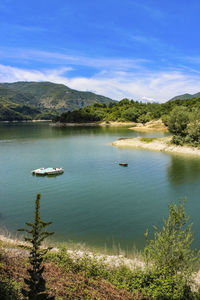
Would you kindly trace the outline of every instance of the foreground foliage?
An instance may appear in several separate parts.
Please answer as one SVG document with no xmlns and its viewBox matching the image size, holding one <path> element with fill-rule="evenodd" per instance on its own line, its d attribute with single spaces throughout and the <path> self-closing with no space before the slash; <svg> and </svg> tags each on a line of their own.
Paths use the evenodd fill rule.
<svg viewBox="0 0 200 300">
<path fill-rule="evenodd" d="M 8 252 L 2 253 L 0 268 L 0 290 L 4 298 L 1 299 L 24 299 L 24 294 L 30 299 L 50 299 L 50 297 L 58 299 L 119 299 L 123 300 L 134 299 L 153 299 L 194 300 L 200 299 L 200 294 L 193 281 L 193 275 L 195 270 L 199 269 L 199 251 L 193 250 L 191 246 L 193 241 L 192 224 L 189 223 L 189 218 L 185 212 L 185 201 L 179 201 L 178 205 L 172 203 L 169 207 L 169 214 L 167 219 L 163 219 L 163 227 L 160 229 L 154 226 L 155 231 L 153 236 L 150 240 L 148 232 L 146 232 L 147 244 L 144 250 L 144 259 L 146 259 L 147 264 L 145 268 L 139 268 L 131 269 L 125 265 L 122 257 L 118 268 L 114 265 L 106 263 L 106 257 L 100 256 L 86 252 L 76 251 L 78 252 L 67 251 L 66 245 L 59 247 L 58 251 L 54 251 L 48 252 L 47 249 L 40 249 L 41 241 L 50 234 L 46 230 L 42 230 L 50 223 L 45 223 L 40 220 L 39 211 L 39 205 L 40 195 L 38 195 L 36 200 L 35 223 L 26 223 L 32 229 L 26 231 L 34 237 L 25 239 L 33 244 L 29 260 L 31 263 L 32 268 L 28 270 L 30 279 L 23 281 L 26 271 L 27 260 L 24 249 L 19 250 L 21 254 L 15 257 L 10 257 Z M 25 287 L 25 283 L 29 288 L 28 290 L 22 289 L 23 297 L 19 291 L 19 286 Z M 48 295 L 45 286 L 45 281 L 48 282 Z"/>
</svg>

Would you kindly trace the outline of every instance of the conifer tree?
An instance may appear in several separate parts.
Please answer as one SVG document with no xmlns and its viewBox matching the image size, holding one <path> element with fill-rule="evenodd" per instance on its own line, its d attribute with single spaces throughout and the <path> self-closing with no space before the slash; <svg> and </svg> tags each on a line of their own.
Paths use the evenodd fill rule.
<svg viewBox="0 0 200 300">
<path fill-rule="evenodd" d="M 25 237 L 25 241 L 31 242 L 31 249 L 29 257 L 29 260 L 31 267 L 27 270 L 29 274 L 29 279 L 24 279 L 24 281 L 28 287 L 28 289 L 22 289 L 22 295 L 31 300 L 47 300 L 54 299 L 54 297 L 50 297 L 46 291 L 45 281 L 43 277 L 44 266 L 42 266 L 43 262 L 44 255 L 51 249 L 50 247 L 46 248 L 41 247 L 41 243 L 48 237 L 54 233 L 52 232 L 47 232 L 46 227 L 53 222 L 43 222 L 40 218 L 40 201 L 41 195 L 38 193 L 35 202 L 35 210 L 34 223 L 27 222 L 26 224 L 31 230 L 25 229 L 20 229 L 17 231 L 23 231 L 29 234 L 31 237 Z"/>
</svg>

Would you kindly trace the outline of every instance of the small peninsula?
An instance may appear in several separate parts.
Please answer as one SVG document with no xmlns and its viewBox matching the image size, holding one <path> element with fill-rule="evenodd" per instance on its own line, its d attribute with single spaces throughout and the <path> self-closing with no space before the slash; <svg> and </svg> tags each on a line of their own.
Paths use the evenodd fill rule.
<svg viewBox="0 0 200 300">
<path fill-rule="evenodd" d="M 115 146 L 124 148 L 127 147 L 131 148 L 149 150 L 165 152 L 169 152 L 183 154 L 195 155 L 200 156 L 200 149 L 195 147 L 187 146 L 183 146 L 172 144 L 171 145 L 171 141 L 172 137 L 158 138 L 145 138 L 139 137 L 137 138 L 120 138 L 116 141 L 112 142 L 112 145 Z"/>
</svg>

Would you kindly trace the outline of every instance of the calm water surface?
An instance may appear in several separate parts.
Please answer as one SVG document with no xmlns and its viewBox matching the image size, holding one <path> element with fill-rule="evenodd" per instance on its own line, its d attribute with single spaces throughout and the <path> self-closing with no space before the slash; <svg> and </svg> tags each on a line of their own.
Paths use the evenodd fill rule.
<svg viewBox="0 0 200 300">
<path fill-rule="evenodd" d="M 146 228 L 151 228 L 154 224 L 162 226 L 162 216 L 166 216 L 168 204 L 181 198 L 187 197 L 187 211 L 194 223 L 195 238 L 199 240 L 200 224 L 200 159 L 151 151 L 128 149 L 119 149 L 110 145 L 110 143 L 120 137 L 153 136 L 163 136 L 163 133 L 137 133 L 126 128 L 54 128 L 46 124 L 31 124 L 0 124 L 0 226 L 14 232 L 32 218 L 35 195 L 39 192 L 42 194 L 41 207 L 42 220 L 53 221 L 51 228 L 55 233 L 54 240 L 70 240 L 85 243 L 91 246 L 102 247 L 120 243 L 121 248 L 130 248 L 134 245 L 141 249 L 144 244 L 144 233 Z M 63 167 L 65 171 L 63 175 L 51 178 L 45 177 L 33 177 L 30 172 L 33 168 L 48 167 Z M 129 163 L 127 168 L 121 167 L 117 164 L 122 161 Z M 196 241 L 196 247 L 200 244 Z"/>
</svg>

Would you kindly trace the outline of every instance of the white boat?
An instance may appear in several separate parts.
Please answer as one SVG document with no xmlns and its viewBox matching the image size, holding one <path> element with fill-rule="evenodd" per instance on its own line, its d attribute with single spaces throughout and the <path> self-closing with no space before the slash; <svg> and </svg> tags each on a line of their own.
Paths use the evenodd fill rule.
<svg viewBox="0 0 200 300">
<path fill-rule="evenodd" d="M 64 169 L 62 168 L 47 168 L 46 170 L 46 174 L 49 175 L 56 175 L 64 173 Z"/>
<path fill-rule="evenodd" d="M 37 169 L 36 169 L 30 172 L 33 174 L 34 175 L 35 175 L 39 172 L 45 170 L 45 168 L 39 168 Z"/>
<path fill-rule="evenodd" d="M 32 171 L 32 174 L 35 175 L 45 176 L 46 175 L 58 175 L 64 173 L 64 169 L 62 168 L 52 168 L 48 167 L 50 168 L 40 168 Z"/>
</svg>

